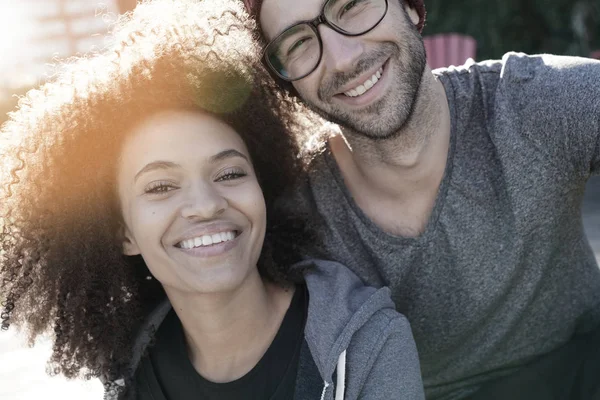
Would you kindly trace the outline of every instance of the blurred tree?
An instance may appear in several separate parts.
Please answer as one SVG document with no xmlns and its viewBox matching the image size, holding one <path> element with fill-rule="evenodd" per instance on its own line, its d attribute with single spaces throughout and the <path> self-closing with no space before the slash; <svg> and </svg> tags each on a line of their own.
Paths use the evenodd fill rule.
<svg viewBox="0 0 600 400">
<path fill-rule="evenodd" d="M 453 32 L 466 34 L 475 38 L 478 44 L 477 59 L 499 58 L 508 51 L 520 51 L 532 54 L 539 53 L 547 53 L 588 56 L 591 50 L 600 48 L 600 1 L 594 0 L 510 0 L 425 0 L 428 12 L 424 35 Z"/>
</svg>

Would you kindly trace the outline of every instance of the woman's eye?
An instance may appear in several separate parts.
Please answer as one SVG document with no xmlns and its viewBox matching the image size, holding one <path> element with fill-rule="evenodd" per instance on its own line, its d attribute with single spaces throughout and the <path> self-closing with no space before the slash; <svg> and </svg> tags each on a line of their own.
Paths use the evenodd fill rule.
<svg viewBox="0 0 600 400">
<path fill-rule="evenodd" d="M 247 175 L 244 171 L 238 170 L 232 170 L 230 171 L 226 171 L 218 176 L 216 180 L 216 182 L 228 181 L 238 179 L 247 176 Z"/>
<path fill-rule="evenodd" d="M 174 184 L 166 182 L 156 182 L 148 185 L 144 190 L 145 193 L 150 194 L 164 194 L 173 190 L 177 188 Z"/>
</svg>

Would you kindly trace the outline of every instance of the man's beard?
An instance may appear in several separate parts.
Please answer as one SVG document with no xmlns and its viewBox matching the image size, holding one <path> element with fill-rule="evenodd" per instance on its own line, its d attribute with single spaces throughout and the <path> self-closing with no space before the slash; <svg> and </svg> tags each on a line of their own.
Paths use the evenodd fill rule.
<svg viewBox="0 0 600 400">
<path fill-rule="evenodd" d="M 318 92 L 319 99 L 329 99 L 344 85 L 349 81 L 369 70 L 389 57 L 395 68 L 395 75 L 386 77 L 392 80 L 387 95 L 357 113 L 349 112 L 334 106 L 329 109 L 323 109 L 312 103 L 306 102 L 309 107 L 324 118 L 367 138 L 374 140 L 384 140 L 396 137 L 412 116 L 416 101 L 418 97 L 426 61 L 425 51 L 421 37 L 415 29 L 411 29 L 400 48 L 397 44 L 388 42 L 381 45 L 380 48 L 363 56 L 352 73 L 338 73 L 322 85 Z"/>
</svg>

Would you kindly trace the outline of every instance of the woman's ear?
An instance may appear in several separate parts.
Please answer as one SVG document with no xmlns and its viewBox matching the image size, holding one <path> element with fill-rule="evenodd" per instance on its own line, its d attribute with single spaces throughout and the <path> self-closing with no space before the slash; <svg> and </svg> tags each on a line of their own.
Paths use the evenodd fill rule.
<svg viewBox="0 0 600 400">
<path fill-rule="evenodd" d="M 140 255 L 141 253 L 137 244 L 133 236 L 129 230 L 126 226 L 122 225 L 120 235 L 122 239 L 122 250 L 124 255 L 131 256 Z"/>
</svg>

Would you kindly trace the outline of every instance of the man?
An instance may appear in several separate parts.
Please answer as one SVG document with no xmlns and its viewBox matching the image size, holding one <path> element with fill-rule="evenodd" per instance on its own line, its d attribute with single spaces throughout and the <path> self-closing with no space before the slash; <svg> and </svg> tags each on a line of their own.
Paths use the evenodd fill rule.
<svg viewBox="0 0 600 400">
<path fill-rule="evenodd" d="M 326 256 L 346 264 L 369 284 L 391 286 L 397 309 L 409 317 L 417 341 L 427 396 L 432 399 L 529 399 L 600 398 L 600 271 L 582 228 L 580 208 L 586 180 L 600 169 L 600 62 L 578 58 L 508 54 L 503 59 L 433 72 L 427 67 L 420 31 L 426 18 L 422 0 L 245 0 L 249 12 L 256 17 L 265 43 L 265 62 L 281 85 L 325 118 L 341 125 L 343 135 L 329 139 L 324 152 L 314 162 L 314 171 L 294 206 L 310 206 L 317 223 L 322 224 Z"/>
</svg>

